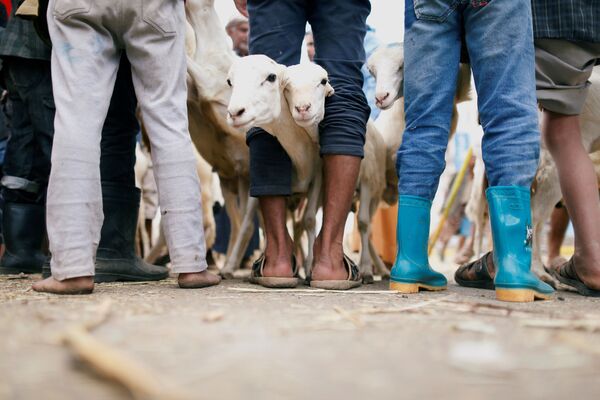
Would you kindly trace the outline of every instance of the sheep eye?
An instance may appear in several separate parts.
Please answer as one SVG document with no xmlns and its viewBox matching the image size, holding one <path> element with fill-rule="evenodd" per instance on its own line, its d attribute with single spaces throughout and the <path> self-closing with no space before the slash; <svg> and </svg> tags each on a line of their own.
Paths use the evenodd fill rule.
<svg viewBox="0 0 600 400">
<path fill-rule="evenodd" d="M 326 85 L 328 81 L 326 80 L 328 79 L 322 79 L 321 81 L 321 85 Z"/>
<path fill-rule="evenodd" d="M 266 79 L 269 82 L 275 82 L 276 80 L 276 75 L 274 74 L 269 74 Z"/>
<path fill-rule="evenodd" d="M 232 83 L 231 83 L 230 79 L 227 79 L 227 84 L 231 87 L 232 87 Z"/>
</svg>

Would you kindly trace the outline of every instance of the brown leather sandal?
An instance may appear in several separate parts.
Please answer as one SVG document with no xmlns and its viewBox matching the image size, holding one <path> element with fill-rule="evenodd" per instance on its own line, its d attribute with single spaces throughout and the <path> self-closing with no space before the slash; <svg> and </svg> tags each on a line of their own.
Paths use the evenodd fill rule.
<svg viewBox="0 0 600 400">
<path fill-rule="evenodd" d="M 472 262 L 460 266 L 455 273 L 454 278 L 456 282 L 461 286 L 475 288 L 491 290 L 495 289 L 494 281 L 489 272 L 487 262 L 488 256 L 491 256 L 492 252 L 488 252 L 480 258 Z"/>
<path fill-rule="evenodd" d="M 590 288 L 586 286 L 583 282 L 578 276 L 575 270 L 575 266 L 574 259 L 572 258 L 565 263 L 560 266 L 549 271 L 552 275 L 554 277 L 562 283 L 576 289 L 578 293 L 584 296 L 591 297 L 600 297 L 600 290 L 595 290 Z"/>
</svg>

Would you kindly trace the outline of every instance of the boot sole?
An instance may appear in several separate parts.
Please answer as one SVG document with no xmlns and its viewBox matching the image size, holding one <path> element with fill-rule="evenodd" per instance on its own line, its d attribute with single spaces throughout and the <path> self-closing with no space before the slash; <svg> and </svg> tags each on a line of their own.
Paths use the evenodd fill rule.
<svg viewBox="0 0 600 400">
<path fill-rule="evenodd" d="M 500 301 L 511 302 L 533 302 L 536 300 L 551 300 L 554 296 L 541 293 L 534 290 L 528 289 L 506 289 L 496 288 L 496 299 Z"/>
<path fill-rule="evenodd" d="M 421 290 L 432 291 L 439 291 L 446 290 L 448 286 L 432 286 L 419 283 L 408 283 L 390 282 L 389 290 L 396 291 L 405 294 L 412 294 L 417 293 Z"/>
<path fill-rule="evenodd" d="M 121 274 L 96 274 L 94 278 L 94 282 L 97 283 L 123 282 L 135 282 L 156 281 L 165 280 L 168 276 L 168 274 L 154 277 L 141 276 Z"/>
</svg>

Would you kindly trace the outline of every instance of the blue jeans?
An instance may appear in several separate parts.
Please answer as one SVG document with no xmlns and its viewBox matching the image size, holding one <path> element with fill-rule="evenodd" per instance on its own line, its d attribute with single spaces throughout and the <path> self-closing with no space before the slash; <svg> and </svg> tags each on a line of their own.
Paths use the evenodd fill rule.
<svg viewBox="0 0 600 400">
<path fill-rule="evenodd" d="M 490 186 L 530 186 L 536 171 L 539 157 L 539 132 L 535 91 L 535 65 L 530 0 L 491 0 L 484 2 L 465 0 L 406 0 L 405 15 L 405 42 L 404 86 L 406 125 L 403 142 L 398 152 L 397 169 L 399 176 L 399 194 L 433 199 L 445 164 L 445 151 L 447 146 L 461 50 L 461 35 L 464 34 L 477 91 L 480 120 L 484 133 L 482 144 L 483 157 Z"/>
<path fill-rule="evenodd" d="M 366 0 L 249 0 L 250 31 L 249 48 L 251 54 L 265 54 L 281 64 L 290 65 L 299 63 L 301 55 L 301 44 L 305 34 L 306 22 L 310 23 L 313 30 L 316 52 L 314 61 L 328 71 L 330 81 L 335 90 L 335 95 L 325 100 L 325 116 L 319 127 L 321 155 L 336 154 L 362 157 L 366 131 L 366 124 L 370 110 L 362 89 L 363 81 L 361 69 L 366 57 L 363 42 L 366 31 L 366 19 L 370 12 L 370 2 Z M 261 129 L 251 129 L 247 137 L 250 152 L 251 196 L 278 195 L 291 195 L 292 164 L 286 152 L 275 138 Z"/>
</svg>

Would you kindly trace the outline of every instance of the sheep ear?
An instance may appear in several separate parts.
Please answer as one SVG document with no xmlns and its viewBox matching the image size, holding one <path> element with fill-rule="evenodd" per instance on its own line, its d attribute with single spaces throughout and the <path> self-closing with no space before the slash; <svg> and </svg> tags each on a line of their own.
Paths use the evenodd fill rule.
<svg viewBox="0 0 600 400">
<path fill-rule="evenodd" d="M 329 82 L 327 82 L 325 87 L 326 89 L 326 97 L 331 97 L 335 92 L 334 88 L 331 86 Z"/>
</svg>

